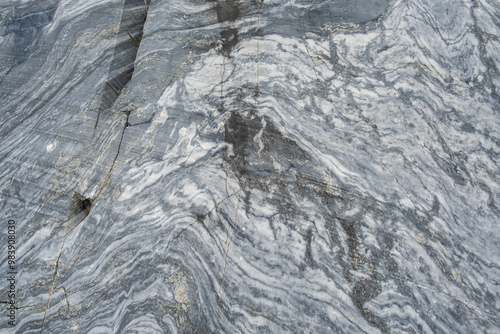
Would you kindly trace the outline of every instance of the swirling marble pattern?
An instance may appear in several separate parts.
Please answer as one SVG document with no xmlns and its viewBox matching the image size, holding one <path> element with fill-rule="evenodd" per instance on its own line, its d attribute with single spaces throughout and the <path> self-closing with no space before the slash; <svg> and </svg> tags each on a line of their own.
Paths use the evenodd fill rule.
<svg viewBox="0 0 500 334">
<path fill-rule="evenodd" d="M 1 245 L 7 245 L 6 220 L 17 221 L 17 264 L 16 327 L 0 319 L 0 333 L 498 333 L 500 329 L 499 251 L 500 147 L 500 5 L 494 0 L 398 0 L 394 1 L 226 0 L 5 0 L 0 6 L 0 110 L 0 175 L 2 226 Z M 7 252 L 1 248 L 2 276 L 7 272 Z M 0 289 L 1 302 L 8 303 L 7 282 Z"/>
</svg>

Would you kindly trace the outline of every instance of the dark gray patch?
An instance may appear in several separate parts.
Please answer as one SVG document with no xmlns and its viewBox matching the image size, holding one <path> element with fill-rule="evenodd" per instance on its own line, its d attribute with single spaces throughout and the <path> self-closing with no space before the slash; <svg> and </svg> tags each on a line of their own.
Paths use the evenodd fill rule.
<svg viewBox="0 0 500 334">
<path fill-rule="evenodd" d="M 381 288 L 379 282 L 375 280 L 364 280 L 356 283 L 350 295 L 353 302 L 358 309 L 362 314 L 365 319 L 379 328 L 385 333 L 390 333 L 387 327 L 381 320 L 381 319 L 374 315 L 368 310 L 364 309 L 363 304 L 367 301 L 375 297 L 381 292 Z"/>
<path fill-rule="evenodd" d="M 361 308 L 363 303 L 373 298 L 379 294 L 381 290 L 380 291 L 380 286 L 376 281 L 372 280 L 364 280 L 358 282 L 354 287 L 351 293 L 351 297 L 353 301 L 358 308 Z"/>
<path fill-rule="evenodd" d="M 393 274 L 397 273 L 399 268 L 397 264 L 392 258 L 388 258 L 384 263 L 386 269 L 389 274 Z"/>
<path fill-rule="evenodd" d="M 220 34 L 221 35 L 222 49 L 222 54 L 229 58 L 232 48 L 237 44 L 238 40 L 238 33 L 237 29 L 233 28 L 229 28 L 222 30 Z"/>
<path fill-rule="evenodd" d="M 439 199 L 435 196 L 434 195 L 432 207 L 431 209 L 431 213 L 434 215 L 437 215 L 439 213 L 440 209 L 440 204 Z"/>
<path fill-rule="evenodd" d="M 380 240 L 386 251 L 390 251 L 393 247 L 394 246 L 394 242 L 392 237 L 390 234 L 383 231 L 381 234 Z"/>
<path fill-rule="evenodd" d="M 473 127 L 470 123 L 465 123 L 461 126 L 461 130 L 468 133 L 474 133 L 475 131 L 474 125 Z"/>
<path fill-rule="evenodd" d="M 228 22 L 233 22 L 237 20 L 240 16 L 240 12 L 239 5 L 238 1 L 234 0 L 218 0 L 216 6 L 218 21 L 220 23 L 230 21 Z"/>
<path fill-rule="evenodd" d="M 348 237 L 349 244 L 349 248 L 351 252 L 351 256 L 354 257 L 356 254 L 357 240 L 355 228 L 353 223 L 349 222 L 344 219 L 339 219 L 344 230 Z"/>
<path fill-rule="evenodd" d="M 250 139 L 252 137 L 259 131 L 261 126 L 259 118 L 246 118 L 233 112 L 225 124 L 225 141 L 233 145 L 234 157 L 225 156 L 226 159 L 240 175 L 245 175 L 247 172 L 248 158 L 249 152 L 254 146 Z"/>
<path fill-rule="evenodd" d="M 311 266 L 315 265 L 314 264 L 314 260 L 312 255 L 312 251 L 311 244 L 313 240 L 313 232 L 311 228 L 310 227 L 307 231 L 306 237 L 306 244 L 305 259 L 307 263 Z"/>
<path fill-rule="evenodd" d="M 302 165 L 310 159 L 305 152 L 292 140 L 284 136 L 279 132 L 268 118 L 262 118 L 255 116 L 243 116 L 233 111 L 226 122 L 225 127 L 225 141 L 233 146 L 234 155 L 230 156 L 225 153 L 224 158 L 240 176 L 244 176 L 255 184 L 264 185 L 262 177 L 282 177 L 291 181 L 295 179 L 291 176 L 298 166 Z M 275 175 L 273 160 L 288 168 L 286 175 Z M 258 143 L 254 141 L 254 137 L 262 130 L 261 140 L 264 147 L 261 149 Z M 265 120 L 265 127 L 262 126 Z"/>
<path fill-rule="evenodd" d="M 230 22 L 234 22 L 241 16 L 240 9 L 240 5 L 239 1 L 235 0 L 206 0 L 212 2 L 217 2 L 215 7 L 217 14 L 217 20 L 219 23 Z M 220 36 L 222 44 L 222 49 L 221 53 L 228 58 L 232 49 L 238 42 L 238 30 L 233 27 L 223 29 L 220 33 Z"/>
<path fill-rule="evenodd" d="M 262 30 L 260 29 L 255 30 L 252 34 L 252 36 L 257 37 L 262 37 L 264 35 Z"/>
</svg>

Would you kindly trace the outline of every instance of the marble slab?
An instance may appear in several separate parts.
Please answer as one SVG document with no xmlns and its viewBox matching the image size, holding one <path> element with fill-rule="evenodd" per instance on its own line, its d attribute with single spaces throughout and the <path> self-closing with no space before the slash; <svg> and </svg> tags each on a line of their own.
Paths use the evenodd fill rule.
<svg viewBox="0 0 500 334">
<path fill-rule="evenodd" d="M 0 6 L 0 278 L 0 333 L 500 333 L 500 37 L 500 3 L 495 0 L 34 0 L 3 0 Z"/>
</svg>

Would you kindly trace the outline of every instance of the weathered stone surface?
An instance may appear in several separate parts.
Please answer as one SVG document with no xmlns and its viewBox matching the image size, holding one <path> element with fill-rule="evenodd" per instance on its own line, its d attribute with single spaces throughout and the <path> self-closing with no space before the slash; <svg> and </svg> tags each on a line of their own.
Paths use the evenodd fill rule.
<svg viewBox="0 0 500 334">
<path fill-rule="evenodd" d="M 440 1 L 182 0 L 70 0 L 4 0 L 0 6 L 0 181 L 1 203 L 0 269 L 5 282 L 0 288 L 5 315 L 0 322 L 0 333 L 495 333 L 500 330 L 498 229 L 500 117 L 499 5 L 493 1 Z M 8 264 L 9 221 L 15 221 L 16 257 L 13 271 Z M 8 323 L 9 301 L 15 300 L 15 327 Z M 9 276 L 15 275 L 15 299 L 10 298 Z"/>
</svg>

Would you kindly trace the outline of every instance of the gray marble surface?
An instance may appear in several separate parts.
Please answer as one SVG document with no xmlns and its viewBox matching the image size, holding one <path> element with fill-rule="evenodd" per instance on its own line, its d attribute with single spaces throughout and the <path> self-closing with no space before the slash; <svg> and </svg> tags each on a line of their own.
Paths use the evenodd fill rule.
<svg viewBox="0 0 500 334">
<path fill-rule="evenodd" d="M 0 269 L 1 333 L 500 333 L 500 203 L 500 3 L 495 0 L 246 0 L 3 0 L 0 5 L 0 176 L 1 203 Z M 15 298 L 9 297 L 8 220 L 15 221 Z M 15 326 L 9 323 L 9 301 L 15 301 Z"/>
</svg>

